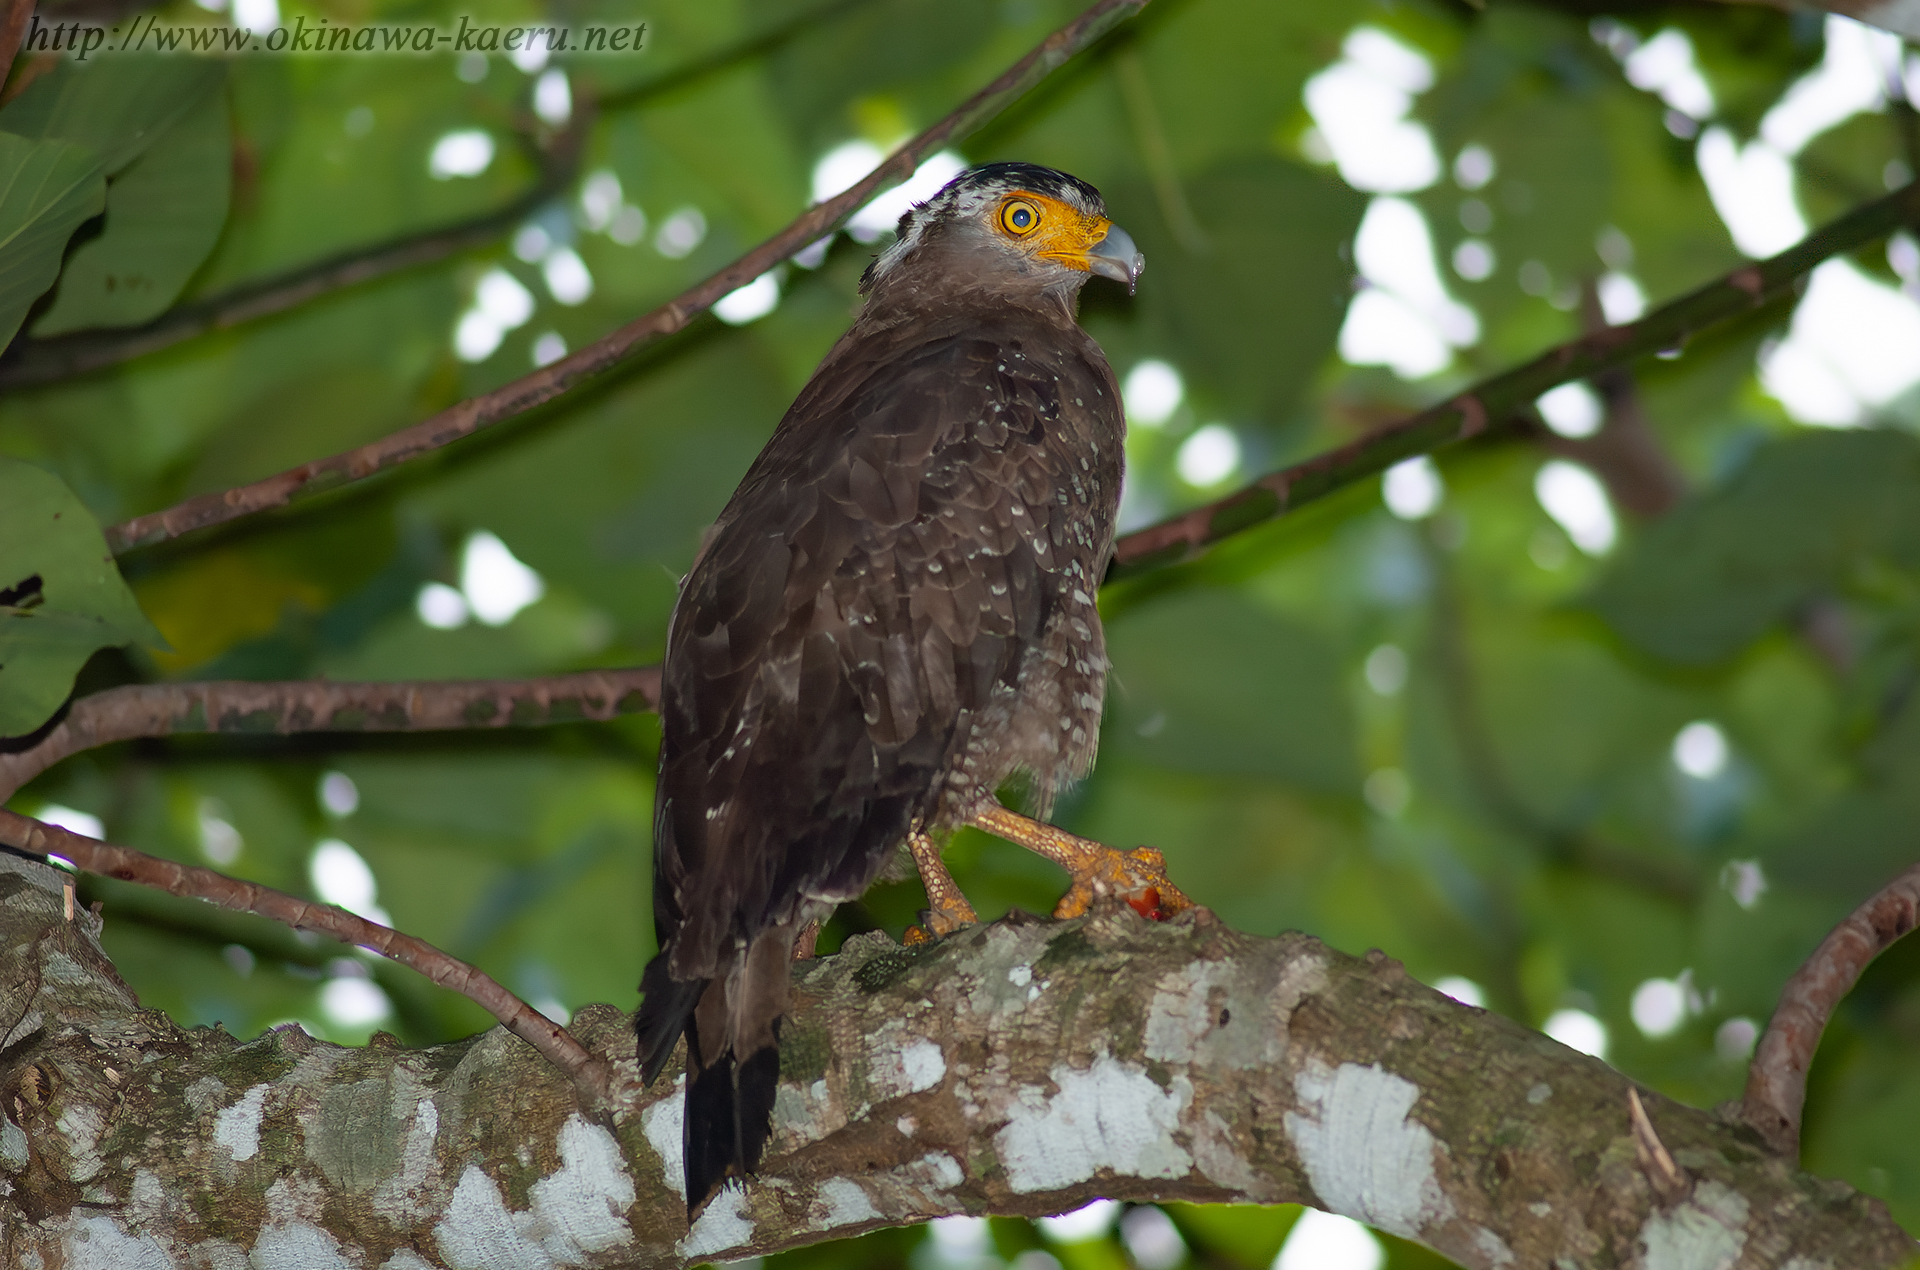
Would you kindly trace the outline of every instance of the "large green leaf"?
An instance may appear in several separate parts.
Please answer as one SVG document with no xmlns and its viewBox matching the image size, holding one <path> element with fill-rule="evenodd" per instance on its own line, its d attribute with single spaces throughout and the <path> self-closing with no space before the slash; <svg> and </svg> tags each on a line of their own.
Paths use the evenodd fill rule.
<svg viewBox="0 0 1920 1270">
<path fill-rule="evenodd" d="M 1839 585 L 1857 564 L 1875 557 L 1909 565 L 1920 562 L 1920 441 L 1891 431 L 1806 434 L 1762 448 L 1726 485 L 1667 516 L 1642 535 L 1589 596 L 1589 602 L 1625 638 L 1655 656 L 1686 664 L 1708 664 L 1729 656 L 1817 593 Z"/>
<path fill-rule="evenodd" d="M 103 174 L 115 176 L 218 88 L 226 73 L 223 62 L 177 57 L 115 57 L 110 65 L 69 62 L 37 80 L 0 113 L 0 129 L 33 139 L 58 139 L 86 146 L 97 153 Z"/>
<path fill-rule="evenodd" d="M 42 725 L 68 695 L 78 670 L 96 649 L 133 642 L 160 643 L 159 635 L 141 612 L 115 566 L 96 521 L 56 476 L 28 463 L 0 457 L 0 736 L 21 735 Z"/>
<path fill-rule="evenodd" d="M 1231 591 L 1205 589 L 1163 599 L 1113 622 L 1107 635 L 1116 684 L 1109 697 L 1112 718 L 1102 733 L 1104 747 L 1152 765 L 1180 771 L 1269 776 L 1321 793 L 1352 794 L 1358 787 L 1354 730 L 1334 656 L 1315 633 L 1259 609 Z"/>
<path fill-rule="evenodd" d="M 78 247 L 65 265 L 54 304 L 32 330 L 42 338 L 88 327 L 137 325 L 169 307 L 212 249 L 225 219 L 231 182 L 232 144 L 225 94 L 215 91 L 200 95 L 193 108 L 109 183 L 103 233 Z"/>
<path fill-rule="evenodd" d="M 0 346 L 11 340 L 31 305 L 55 281 L 66 241 L 82 222 L 100 212 L 105 188 L 98 154 L 86 147 L 57 140 L 33 140 L 0 131 Z"/>
<path fill-rule="evenodd" d="M 1204 385 L 1211 407 L 1234 419 L 1290 419 L 1300 397 L 1332 351 L 1351 291 L 1351 272 L 1338 247 L 1352 238 L 1367 203 L 1364 197 L 1327 177 L 1271 156 L 1225 162 L 1186 183 L 1187 197 L 1205 241 L 1183 243 L 1150 188 L 1123 186 L 1110 192 L 1113 206 L 1130 208 L 1128 228 L 1145 252 L 1149 271 L 1135 304 L 1158 349 Z"/>
</svg>

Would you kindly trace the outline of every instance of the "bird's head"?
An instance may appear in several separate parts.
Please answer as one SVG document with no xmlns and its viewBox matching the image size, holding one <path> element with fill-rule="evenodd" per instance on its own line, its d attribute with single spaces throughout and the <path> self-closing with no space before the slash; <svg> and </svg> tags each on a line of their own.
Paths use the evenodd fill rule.
<svg viewBox="0 0 1920 1270">
<path fill-rule="evenodd" d="M 1094 274 L 1127 284 L 1131 295 L 1145 262 L 1130 236 L 1106 217 L 1102 198 L 1096 188 L 1068 174 L 1034 164 L 1004 161 L 968 169 L 901 218 L 898 241 L 872 263 L 862 280 L 862 292 L 928 268 L 949 285 L 965 274 L 994 289 L 1075 292 Z"/>
</svg>

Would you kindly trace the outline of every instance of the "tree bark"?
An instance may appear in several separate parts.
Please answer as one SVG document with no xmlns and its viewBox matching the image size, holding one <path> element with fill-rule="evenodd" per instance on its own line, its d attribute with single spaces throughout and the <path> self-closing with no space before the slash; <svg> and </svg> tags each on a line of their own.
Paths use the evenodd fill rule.
<svg viewBox="0 0 1920 1270">
<path fill-rule="evenodd" d="M 1262 939 L 1230 931 L 1203 909 L 1157 925 L 1122 908 L 1059 924 L 1020 916 L 910 949 L 872 935 L 795 969 L 795 1011 L 785 1031 L 776 1133 L 761 1177 L 722 1192 L 689 1232 L 680 1188 L 680 1101 L 673 1073 L 602 1118 L 581 1113 L 567 1080 L 503 1030 L 417 1051 L 381 1037 L 361 1051 L 316 1041 L 291 1025 L 246 1042 L 141 1009 L 99 946 L 100 916 L 71 910 L 56 869 L 0 856 L 0 1228 L 6 1267 L 472 1267 L 671 1266 L 747 1256 L 959 1212 L 1039 1216 L 1095 1198 L 1316 1204 L 1424 1243 L 1476 1270 L 1618 1266 L 1874 1270 L 1902 1263 L 1915 1249 L 1878 1201 L 1795 1171 L 1750 1130 L 1641 1090 L 1637 1117 L 1621 1074 L 1504 1018 L 1448 1001 L 1379 953 L 1351 958 L 1298 933 Z M 591 1005 L 575 1018 L 577 1038 L 631 1077 L 635 1047 L 627 1014 Z"/>
</svg>

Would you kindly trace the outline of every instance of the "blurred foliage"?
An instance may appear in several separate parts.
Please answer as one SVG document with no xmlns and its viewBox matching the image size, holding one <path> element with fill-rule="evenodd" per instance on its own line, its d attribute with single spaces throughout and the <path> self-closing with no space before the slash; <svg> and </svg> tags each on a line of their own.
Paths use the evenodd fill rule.
<svg viewBox="0 0 1920 1270">
<path fill-rule="evenodd" d="M 361 443 L 531 370 L 535 346 L 578 348 L 710 273 L 802 210 L 820 156 L 852 139 L 885 147 L 938 118 L 1075 11 L 1069 0 L 662 0 L 640 12 L 614 0 L 495 0 L 480 20 L 649 23 L 640 55 L 568 55 L 528 72 L 501 56 L 107 59 L 52 68 L 0 111 L 0 167 L 35 179 L 0 191 L 0 328 L 42 336 L 136 325 L 174 302 L 499 208 L 533 184 L 553 130 L 531 113 L 538 74 L 564 69 L 576 109 L 599 103 L 576 184 L 502 240 L 77 378 L 0 395 L 0 587 L 40 576 L 45 603 L 0 597 L 0 732 L 29 733 L 55 709 L 83 658 L 79 690 L 154 679 L 531 675 L 657 659 L 677 579 L 748 461 L 850 315 L 872 246 L 840 235 L 817 268 L 782 267 L 778 308 L 740 328 L 710 318 L 552 406 L 372 483 L 121 562 L 156 639 L 118 592 L 83 512 L 104 524 Z M 1920 449 L 1898 429 L 1809 435 L 1756 387 L 1754 358 L 1792 311 L 1779 304 L 1634 371 L 1653 431 L 1701 494 L 1596 561 L 1575 548 L 1533 496 L 1544 454 L 1513 443 L 1443 455 L 1444 503 L 1417 523 L 1390 515 L 1374 486 L 1352 489 L 1169 571 L 1103 593 L 1116 671 L 1100 768 L 1058 810 L 1066 826 L 1123 845 L 1154 842 L 1188 891 L 1246 931 L 1308 930 L 1349 951 L 1383 947 L 1422 979 L 1472 978 L 1492 1008 L 1533 1025 L 1575 1007 L 1606 1025 L 1610 1060 L 1642 1083 L 1702 1107 L 1740 1091 L 1739 1020 L 1763 1025 L 1781 983 L 1832 922 L 1913 858 L 1920 781 Z M 1186 380 L 1180 408 L 1130 439 L 1129 523 L 1196 503 L 1251 473 L 1335 444 L 1578 332 L 1577 290 L 1609 267 L 1629 271 L 1656 304 L 1740 262 L 1662 102 L 1629 84 L 1581 5 L 1162 0 L 963 145 L 966 159 L 1029 158 L 1097 183 L 1151 263 L 1136 300 L 1090 287 L 1084 317 L 1120 371 L 1161 358 Z M 308 894 L 316 843 L 343 840 L 367 862 L 394 923 L 477 963 L 543 1008 L 632 1002 L 649 935 L 647 877 L 656 723 L 642 719 L 479 736 L 177 738 L 86 753 L 38 779 L 12 805 L 95 814 L 115 840 Z M 1436 79 L 1413 105 L 1447 169 L 1468 145 L 1493 155 L 1493 179 L 1468 190 L 1447 175 L 1410 197 L 1428 218 L 1447 289 L 1477 312 L 1482 336 L 1445 372 L 1412 384 L 1335 357 L 1364 195 L 1315 157 L 1301 91 L 1363 24 L 1424 52 Z M 244 917 L 90 878 L 117 964 L 148 1004 L 247 1036 L 286 1018 L 349 1042 L 379 1026 L 426 1044 L 484 1027 L 480 1012 L 403 971 Z M 1920 950 L 1903 947 L 1874 968 L 1825 1042 L 1808 1106 L 1807 1165 L 1881 1196 L 1920 1226 L 1920 1143 L 1900 1129 L 1920 1110 Z M 1635 34 L 1681 28 L 1739 137 L 1821 56 L 1820 25 L 1755 6 L 1624 12 Z M 1802 207 L 1816 220 L 1877 194 L 1902 152 L 1890 117 L 1866 113 L 1815 139 L 1799 164 Z M 543 594 L 503 623 L 429 627 L 415 610 L 423 586 L 460 584 L 463 543 L 485 529 L 544 580 Z M 1173 1265 L 1268 1266 L 1298 1210 L 1172 1207 Z M 983 916 L 1051 907 L 1063 877 L 1007 843 L 963 832 L 949 857 Z M 1149 1258 L 1116 1232 L 1064 1246 L 1026 1222 L 996 1221 L 972 1264 L 1114 1266 Z M 787 1265 L 957 1267 L 956 1253 L 916 1228 L 785 1255 Z M 456 356 L 453 333 L 492 270 L 527 290 L 533 310 L 477 362 Z M 284 20 L 456 22 L 450 0 L 284 0 Z M 840 914 L 822 947 L 862 928 L 903 928 L 923 902 L 916 883 L 887 883 Z M 1203 490 L 1179 475 L 1185 438 L 1215 422 L 1239 439 L 1239 471 Z M 441 180 L 428 159 L 446 134 L 471 128 L 495 143 L 484 172 Z M 1652 980 L 1675 983 L 1688 1008 L 1662 1036 L 1635 1025 L 1634 994 Z M 1698 721 L 1718 728 L 1724 760 L 1691 776 L 1675 764 L 1675 737 Z M 383 1019 L 328 1007 L 332 985 L 371 976 L 389 1006 Z M 561 304 L 546 281 L 555 249 L 577 252 L 592 293 Z M 1487 243 L 1497 267 L 1473 282 L 1444 269 L 1467 238 Z M 1395 1270 L 1441 1262 L 1385 1239 Z M 175 0 L 164 21 L 225 21 Z M 1879 244 L 1855 263 L 1891 279 Z"/>
<path fill-rule="evenodd" d="M 9 580 L 0 584 L 0 732 L 12 735 L 30 733 L 59 708 L 72 689 L 76 674 L 96 650 L 133 641 L 159 641 L 115 567 L 99 530 L 85 509 L 53 474 L 31 464 L 0 456 L 0 577 Z"/>
</svg>

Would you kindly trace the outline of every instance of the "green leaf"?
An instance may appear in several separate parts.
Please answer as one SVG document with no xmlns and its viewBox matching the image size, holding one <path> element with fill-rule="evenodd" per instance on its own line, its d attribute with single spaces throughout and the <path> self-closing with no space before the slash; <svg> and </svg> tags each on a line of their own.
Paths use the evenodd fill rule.
<svg viewBox="0 0 1920 1270">
<path fill-rule="evenodd" d="M 1351 292 L 1351 271 L 1334 245 L 1351 240 L 1367 203 L 1363 196 L 1301 166 L 1273 158 L 1258 157 L 1227 162 L 1186 183 L 1186 197 L 1205 236 L 1204 243 L 1183 244 L 1151 188 L 1122 185 L 1111 192 L 1110 206 L 1131 208 L 1125 226 L 1146 254 L 1148 272 L 1135 303 L 1139 321 L 1153 335 L 1149 343 L 1193 377 L 1213 400 L 1207 406 L 1229 417 L 1286 420 L 1333 349 Z"/>
<path fill-rule="evenodd" d="M 104 175 L 116 176 L 214 91 L 225 78 L 223 62 L 173 57 L 114 58 L 111 71 L 70 62 L 36 81 L 0 113 L 0 129 L 31 139 L 54 139 L 76 143 L 96 151 Z"/>
<path fill-rule="evenodd" d="M 1118 753 L 1168 770 L 1275 777 L 1320 793 L 1351 794 L 1359 787 L 1354 730 L 1334 654 L 1314 632 L 1259 609 L 1234 592 L 1208 589 L 1168 597 L 1115 621 L 1107 632 L 1116 685 L 1108 700 L 1112 718 L 1103 731 L 1103 744 Z"/>
<path fill-rule="evenodd" d="M 1876 558 L 1910 565 L 1920 561 L 1920 442 L 1900 433 L 1862 431 L 1803 435 L 1763 447 L 1725 486 L 1688 504 L 1646 530 L 1589 596 L 1589 602 L 1623 637 L 1652 655 L 1685 664 L 1712 664 L 1734 653 L 1819 592 L 1837 587 L 1860 562 Z"/>
<path fill-rule="evenodd" d="M 109 182 L 104 232 L 75 249 L 65 266 L 54 305 L 33 328 L 34 336 L 45 337 L 85 328 L 136 325 L 166 310 L 211 251 L 225 221 L 231 182 L 232 144 L 225 94 L 216 91 L 201 96 L 191 111 Z"/>
<path fill-rule="evenodd" d="M 11 340 L 31 305 L 53 282 L 58 273 L 65 244 L 77 227 L 101 210 L 105 189 L 98 155 L 86 147 L 55 140 L 32 140 L 0 131 L 0 347 Z"/>
<path fill-rule="evenodd" d="M 23 735 L 40 726 L 65 700 L 77 672 L 96 649 L 138 641 L 159 646 L 162 639 L 138 607 L 113 562 L 97 522 L 59 479 L 37 466 L 0 457 L 0 736 Z"/>
</svg>

